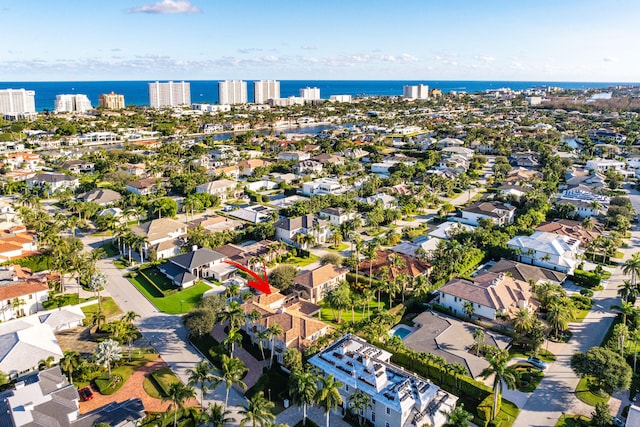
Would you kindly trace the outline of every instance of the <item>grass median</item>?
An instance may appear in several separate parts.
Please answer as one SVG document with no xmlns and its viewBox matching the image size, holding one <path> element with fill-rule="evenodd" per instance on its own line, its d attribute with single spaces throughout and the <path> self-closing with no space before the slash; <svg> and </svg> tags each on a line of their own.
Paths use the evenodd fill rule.
<svg viewBox="0 0 640 427">
<path fill-rule="evenodd" d="M 189 312 L 201 299 L 204 292 L 211 289 L 206 283 L 200 282 L 192 286 L 168 296 L 163 296 L 154 285 L 149 282 L 143 275 L 137 275 L 127 279 L 160 311 L 169 314 L 181 314 Z"/>
</svg>

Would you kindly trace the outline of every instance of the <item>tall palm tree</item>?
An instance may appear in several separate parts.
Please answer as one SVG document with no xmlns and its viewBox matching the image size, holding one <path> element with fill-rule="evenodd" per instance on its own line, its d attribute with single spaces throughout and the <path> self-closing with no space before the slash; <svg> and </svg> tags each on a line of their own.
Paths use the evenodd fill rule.
<svg viewBox="0 0 640 427">
<path fill-rule="evenodd" d="M 481 346 L 484 342 L 485 337 L 485 333 L 483 329 L 476 329 L 474 332 L 474 339 L 476 343 L 476 356 L 479 356 L 479 354 Z"/>
<path fill-rule="evenodd" d="M 317 390 L 317 377 L 310 369 L 294 371 L 290 377 L 289 386 L 289 393 L 292 398 L 293 403 L 299 406 L 302 406 L 303 412 L 303 425 L 306 425 L 307 415 L 307 405 L 313 405 Z"/>
<path fill-rule="evenodd" d="M 637 286 L 637 279 L 640 274 L 640 252 L 635 252 L 632 257 L 626 260 L 622 268 L 623 273 L 631 276 L 631 281 L 634 286 Z"/>
<path fill-rule="evenodd" d="M 224 355 L 221 356 L 221 365 L 220 376 L 225 385 L 225 408 L 228 408 L 228 401 L 229 391 L 232 386 L 236 384 L 246 391 L 247 386 L 242 380 L 247 370 L 246 366 L 242 360 Z"/>
<path fill-rule="evenodd" d="M 343 403 L 342 397 L 339 391 L 340 388 L 343 387 L 343 383 L 336 381 L 332 374 L 326 377 L 320 377 L 319 381 L 320 385 L 316 393 L 315 402 L 324 408 L 326 419 L 326 427 L 329 427 L 329 417 L 331 410 L 335 409 Z"/>
<path fill-rule="evenodd" d="M 371 398 L 368 394 L 361 390 L 357 390 L 349 396 L 348 403 L 349 407 L 357 416 L 359 421 L 359 425 L 363 426 L 364 420 L 364 414 L 366 414 L 367 408 L 372 409 Z"/>
<path fill-rule="evenodd" d="M 273 361 L 275 354 L 275 339 L 279 336 L 283 334 L 284 330 L 278 324 L 274 323 L 274 324 L 268 327 L 271 338 L 271 357 L 269 367 L 269 369 L 271 369 L 273 362 Z"/>
<path fill-rule="evenodd" d="M 106 339 L 98 344 L 95 354 L 96 360 L 99 363 L 105 364 L 107 366 L 108 370 L 109 379 L 111 379 L 111 364 L 112 362 L 120 360 L 122 356 L 120 346 L 118 342 L 112 339 Z"/>
<path fill-rule="evenodd" d="M 162 398 L 162 403 L 167 401 L 171 402 L 170 408 L 173 408 L 174 412 L 174 427 L 178 426 L 177 425 L 177 414 L 179 409 L 184 409 L 184 405 L 186 401 L 192 398 L 195 398 L 195 390 L 192 386 L 185 385 L 181 382 L 175 382 L 177 383 L 172 383 L 169 387 L 167 395 Z"/>
<path fill-rule="evenodd" d="M 91 276 L 89 283 L 89 287 L 94 293 L 94 295 L 97 294 L 98 300 L 99 311 L 102 311 L 101 303 L 100 290 L 106 288 L 107 283 L 107 279 L 106 275 L 102 272 L 97 272 Z"/>
<path fill-rule="evenodd" d="M 271 412 L 275 405 L 273 402 L 264 397 L 264 392 L 260 391 L 250 399 L 246 403 L 238 413 L 243 416 L 240 422 L 240 427 L 244 427 L 248 422 L 254 427 L 261 427 L 270 426 L 275 420 L 275 415 Z"/>
<path fill-rule="evenodd" d="M 232 328 L 228 331 L 227 335 L 222 342 L 223 345 L 230 348 L 230 354 L 232 358 L 234 356 L 234 352 L 235 344 L 242 342 L 243 337 L 239 330 L 240 329 Z"/>
<path fill-rule="evenodd" d="M 217 314 L 217 319 L 220 324 L 223 325 L 226 323 L 229 325 L 229 329 L 240 329 L 240 327 L 246 323 L 246 316 L 240 304 L 236 301 L 233 301 L 228 304 L 227 310 L 222 311 Z"/>
<path fill-rule="evenodd" d="M 460 405 L 453 409 L 449 412 L 445 412 L 448 418 L 447 422 L 443 427 L 469 427 L 472 420 L 473 422 L 473 415 L 464 409 L 464 404 L 460 402 Z"/>
<path fill-rule="evenodd" d="M 216 403 L 212 405 L 210 402 L 208 410 L 204 412 L 204 416 L 203 419 L 204 425 L 212 427 L 223 427 L 228 423 L 233 421 L 233 419 L 226 416 L 230 414 L 230 411 L 226 410 L 222 405 Z"/>
<path fill-rule="evenodd" d="M 69 383 L 73 384 L 73 372 L 77 369 L 80 364 L 81 359 L 80 355 L 77 351 L 65 350 L 64 353 L 64 357 L 60 361 L 60 368 L 69 375 Z"/>
<path fill-rule="evenodd" d="M 510 389 L 514 388 L 516 384 L 517 373 L 514 367 L 510 366 L 506 366 L 509 360 L 509 354 L 504 350 L 499 350 L 488 358 L 489 366 L 481 372 L 480 377 L 485 379 L 493 375 L 493 388 L 494 398 L 492 412 L 492 419 L 495 419 L 497 415 L 497 405 L 503 389 L 503 383 Z"/>
<path fill-rule="evenodd" d="M 135 312 L 133 311 L 129 311 L 123 315 L 121 319 L 123 322 L 131 324 L 136 318 L 140 318 L 141 316 Z"/>
<path fill-rule="evenodd" d="M 557 336 L 559 332 L 567 329 L 569 322 L 575 318 L 575 310 L 572 301 L 567 298 L 554 298 L 549 304 L 547 314 L 547 322 L 554 331 L 555 336 Z"/>
<path fill-rule="evenodd" d="M 530 331 L 533 326 L 534 317 L 532 312 L 526 308 L 519 308 L 516 314 L 512 320 L 512 324 L 516 332 L 521 333 Z"/>
<path fill-rule="evenodd" d="M 213 367 L 207 360 L 203 360 L 197 365 L 194 368 L 187 370 L 189 377 L 188 385 L 193 386 L 200 386 L 201 394 L 200 398 L 201 408 L 204 408 L 204 397 L 210 386 L 212 390 L 220 383 L 221 379 L 220 377 L 213 374 Z"/>
<path fill-rule="evenodd" d="M 266 340 L 270 340 L 271 336 L 269 329 L 265 329 L 267 330 L 258 330 L 254 335 L 256 340 L 257 338 L 258 342 L 258 345 L 261 352 L 262 358 L 262 360 L 265 360 L 264 347 L 264 341 Z"/>
</svg>

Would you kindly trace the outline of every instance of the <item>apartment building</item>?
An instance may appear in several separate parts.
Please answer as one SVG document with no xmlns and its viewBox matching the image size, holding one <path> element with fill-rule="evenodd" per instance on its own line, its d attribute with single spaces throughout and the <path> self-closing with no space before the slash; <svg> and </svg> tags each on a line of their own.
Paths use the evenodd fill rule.
<svg viewBox="0 0 640 427">
<path fill-rule="evenodd" d="M 219 100 L 219 104 L 225 105 L 226 104 L 232 105 L 237 104 L 245 104 L 248 102 L 247 89 L 247 84 L 245 81 L 237 80 L 226 80 L 218 83 Z"/>
<path fill-rule="evenodd" d="M 280 98 L 280 82 L 275 80 L 263 80 L 259 81 L 254 81 L 254 103 L 259 104 L 266 104 L 269 99 L 276 99 Z"/>
<path fill-rule="evenodd" d="M 149 87 L 149 105 L 153 108 L 176 107 L 182 105 L 191 105 L 190 83 L 184 82 L 175 82 L 171 81 L 167 82 L 157 82 L 147 84 Z"/>
</svg>

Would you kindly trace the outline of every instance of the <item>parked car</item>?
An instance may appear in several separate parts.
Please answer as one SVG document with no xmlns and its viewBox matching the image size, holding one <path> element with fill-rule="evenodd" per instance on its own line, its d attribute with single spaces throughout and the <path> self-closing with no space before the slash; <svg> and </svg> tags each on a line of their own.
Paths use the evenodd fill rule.
<svg viewBox="0 0 640 427">
<path fill-rule="evenodd" d="M 545 370 L 548 367 L 546 363 L 535 357 L 531 356 L 526 360 L 532 365 L 536 368 L 541 370 Z"/>
<path fill-rule="evenodd" d="M 82 401 L 87 401 L 93 399 L 93 394 L 90 388 L 91 387 L 85 387 L 79 390 L 79 394 L 81 398 Z"/>
<path fill-rule="evenodd" d="M 612 420 L 612 424 L 617 427 L 623 427 L 625 426 L 625 422 L 620 418 L 618 417 L 614 417 Z"/>
</svg>

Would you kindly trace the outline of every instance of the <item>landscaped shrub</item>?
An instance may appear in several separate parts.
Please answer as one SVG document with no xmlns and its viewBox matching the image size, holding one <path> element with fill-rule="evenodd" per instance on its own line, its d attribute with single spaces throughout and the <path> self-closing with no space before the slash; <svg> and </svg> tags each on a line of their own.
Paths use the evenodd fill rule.
<svg viewBox="0 0 640 427">
<path fill-rule="evenodd" d="M 50 265 L 51 257 L 43 254 L 40 254 L 12 260 L 2 263 L 2 265 L 19 265 L 23 267 L 28 268 L 32 270 L 32 272 L 37 272 L 50 269 Z"/>
<path fill-rule="evenodd" d="M 595 288 L 601 284 L 601 277 L 597 274 L 593 272 L 589 272 L 581 270 L 576 269 L 573 274 L 572 279 L 577 285 L 589 288 Z"/>
<path fill-rule="evenodd" d="M 574 304 L 578 310 L 590 310 L 593 304 L 592 299 L 584 295 L 574 294 L 569 297 L 574 301 Z"/>
<path fill-rule="evenodd" d="M 494 395 L 490 394 L 481 401 L 477 408 L 478 419 L 482 421 L 482 425 L 487 426 L 491 420 L 491 416 L 493 408 Z M 501 407 L 501 399 L 498 399 L 497 411 L 499 414 Z"/>
<path fill-rule="evenodd" d="M 580 295 L 583 295 L 587 297 L 593 297 L 594 293 L 593 291 L 589 289 L 584 289 L 584 288 L 580 290 Z"/>
</svg>

